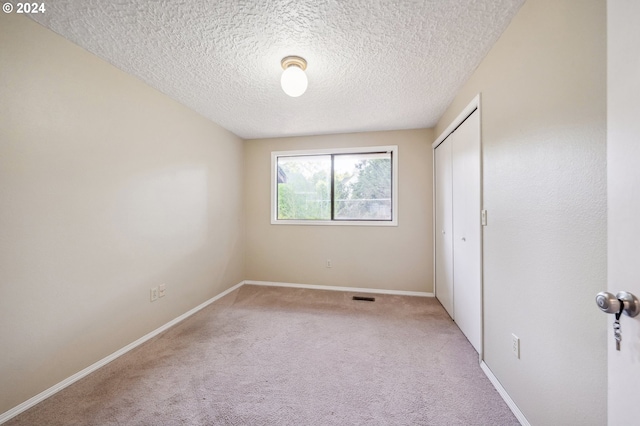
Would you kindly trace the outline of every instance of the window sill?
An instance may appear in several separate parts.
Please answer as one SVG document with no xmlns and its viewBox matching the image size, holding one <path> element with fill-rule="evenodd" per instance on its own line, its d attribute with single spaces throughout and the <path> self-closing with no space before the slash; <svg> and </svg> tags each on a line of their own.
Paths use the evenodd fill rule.
<svg viewBox="0 0 640 426">
<path fill-rule="evenodd" d="M 323 226 L 374 226 L 383 227 L 398 226 L 397 220 L 387 221 L 359 221 L 355 220 L 347 221 L 311 220 L 272 220 L 271 225 L 300 225 Z"/>
</svg>

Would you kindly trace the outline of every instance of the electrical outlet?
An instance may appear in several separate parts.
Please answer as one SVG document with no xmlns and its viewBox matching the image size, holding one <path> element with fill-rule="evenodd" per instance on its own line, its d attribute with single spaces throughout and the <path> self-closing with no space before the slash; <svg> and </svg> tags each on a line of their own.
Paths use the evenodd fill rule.
<svg viewBox="0 0 640 426">
<path fill-rule="evenodd" d="M 151 297 L 151 302 L 155 301 L 157 300 L 159 296 L 158 295 L 158 287 L 154 287 L 150 289 Z"/>
<path fill-rule="evenodd" d="M 330 259 L 327 259 L 326 262 L 326 268 L 332 268 L 332 264 Z"/>
<path fill-rule="evenodd" d="M 158 289 L 158 297 L 161 298 L 165 296 L 166 294 L 166 286 L 165 284 L 161 284 Z"/>
<path fill-rule="evenodd" d="M 520 359 L 520 339 L 514 334 L 512 334 L 512 352 L 514 356 L 518 359 Z"/>
</svg>

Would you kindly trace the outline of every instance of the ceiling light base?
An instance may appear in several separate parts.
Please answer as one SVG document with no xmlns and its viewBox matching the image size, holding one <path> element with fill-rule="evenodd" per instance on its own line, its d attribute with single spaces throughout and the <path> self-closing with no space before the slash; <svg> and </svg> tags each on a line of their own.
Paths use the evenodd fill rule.
<svg viewBox="0 0 640 426">
<path fill-rule="evenodd" d="M 300 57 L 296 56 L 288 56 L 284 58 L 283 58 L 281 62 L 282 68 L 285 69 L 292 65 L 297 66 L 303 70 L 303 71 L 306 70 L 307 64 L 306 60 Z"/>
</svg>

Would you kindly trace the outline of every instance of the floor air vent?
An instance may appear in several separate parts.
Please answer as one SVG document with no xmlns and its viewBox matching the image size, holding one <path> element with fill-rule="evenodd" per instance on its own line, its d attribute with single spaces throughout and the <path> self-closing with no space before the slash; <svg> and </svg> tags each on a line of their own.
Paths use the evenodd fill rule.
<svg viewBox="0 0 640 426">
<path fill-rule="evenodd" d="M 367 297 L 357 296 L 353 296 L 352 300 L 357 301 L 363 301 L 374 302 L 375 300 L 375 298 L 373 297 Z"/>
</svg>

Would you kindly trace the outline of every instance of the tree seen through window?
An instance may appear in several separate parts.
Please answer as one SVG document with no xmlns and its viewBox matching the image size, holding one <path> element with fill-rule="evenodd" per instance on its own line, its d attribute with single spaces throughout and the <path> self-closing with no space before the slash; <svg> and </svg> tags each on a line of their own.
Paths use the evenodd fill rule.
<svg viewBox="0 0 640 426">
<path fill-rule="evenodd" d="M 277 220 L 359 220 L 390 221 L 392 217 L 392 152 L 380 153 L 370 153 L 288 156 L 278 157 L 277 162 L 278 179 L 277 188 Z"/>
</svg>

